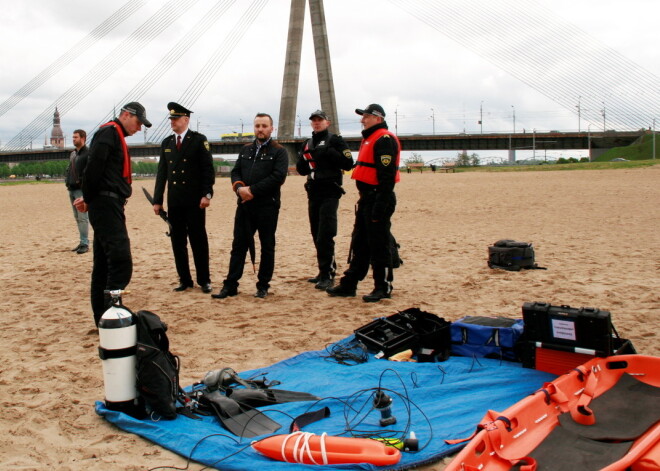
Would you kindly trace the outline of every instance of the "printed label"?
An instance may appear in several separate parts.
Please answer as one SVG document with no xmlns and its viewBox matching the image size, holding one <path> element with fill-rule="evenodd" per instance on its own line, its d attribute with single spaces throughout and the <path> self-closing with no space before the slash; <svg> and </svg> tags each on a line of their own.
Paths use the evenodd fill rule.
<svg viewBox="0 0 660 471">
<path fill-rule="evenodd" d="M 561 320 L 555 319 L 551 319 L 552 330 L 552 334 L 554 338 L 576 341 L 575 323 L 570 321 Z"/>
</svg>

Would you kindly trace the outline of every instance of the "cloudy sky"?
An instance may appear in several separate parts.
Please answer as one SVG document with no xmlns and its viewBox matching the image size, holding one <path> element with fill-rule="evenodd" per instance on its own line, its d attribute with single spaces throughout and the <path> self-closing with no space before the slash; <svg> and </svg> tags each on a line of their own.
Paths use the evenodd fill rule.
<svg viewBox="0 0 660 471">
<path fill-rule="evenodd" d="M 479 119 L 483 115 L 483 132 L 510 132 L 514 110 L 517 130 L 578 130 L 577 111 L 560 105 L 453 40 L 404 11 L 396 2 L 387 0 L 325 0 L 325 8 L 340 126 L 343 135 L 356 135 L 360 132 L 359 118 L 352 110 L 376 101 L 387 110 L 389 126 L 400 134 L 480 132 Z M 192 126 L 213 140 L 228 132 L 249 130 L 255 112 L 264 111 L 278 118 L 290 0 L 270 0 L 193 105 Z M 68 0 L 32 0 L 28 2 L 1 0 L 4 27 L 0 28 L 0 103 L 4 101 L 71 48 L 120 7 L 124 2 L 87 2 Z M 660 57 L 657 28 L 657 0 L 536 0 L 542 6 L 651 73 L 660 76 Z M 216 0 L 199 0 L 189 8 L 181 8 L 177 19 L 151 42 L 134 45 L 122 67 L 103 74 L 106 79 L 62 116 L 62 126 L 68 143 L 74 128 L 92 129 L 133 88 L 163 57 L 211 9 Z M 0 117 L 0 145 L 4 145 L 42 113 L 51 108 L 64 93 L 162 6 L 166 0 L 149 0 L 145 6 Z M 157 124 L 165 115 L 167 101 L 178 100 L 217 48 L 228 42 L 226 38 L 251 1 L 238 0 L 171 69 L 161 74 L 159 79 L 139 100 L 146 106 L 150 119 Z M 320 106 L 310 23 L 306 19 L 298 107 L 301 134 L 309 135 L 308 113 Z M 474 8 L 490 0 L 465 0 Z M 44 133 L 32 143 L 35 148 L 43 145 Z M 131 142 L 141 142 L 145 136 L 134 136 Z M 591 122 L 594 129 L 603 123 Z"/>
</svg>

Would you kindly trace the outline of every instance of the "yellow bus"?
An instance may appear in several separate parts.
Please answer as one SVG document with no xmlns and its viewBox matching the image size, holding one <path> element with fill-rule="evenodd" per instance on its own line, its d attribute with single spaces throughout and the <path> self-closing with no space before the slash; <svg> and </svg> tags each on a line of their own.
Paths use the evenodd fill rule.
<svg viewBox="0 0 660 471">
<path fill-rule="evenodd" d="M 253 140 L 255 138 L 254 133 L 227 133 L 221 135 L 221 140 L 227 142 L 245 142 Z"/>
</svg>

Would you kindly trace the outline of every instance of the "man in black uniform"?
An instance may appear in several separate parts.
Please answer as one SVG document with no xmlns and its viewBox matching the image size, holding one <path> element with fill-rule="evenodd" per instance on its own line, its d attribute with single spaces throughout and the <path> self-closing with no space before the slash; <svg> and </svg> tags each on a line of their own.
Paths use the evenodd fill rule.
<svg viewBox="0 0 660 471">
<path fill-rule="evenodd" d="M 341 136 L 329 133 L 328 128 L 331 123 L 324 111 L 318 110 L 309 115 L 313 129 L 312 138 L 305 143 L 297 161 L 296 167 L 299 175 L 307 175 L 305 186 L 308 196 L 308 212 L 312 237 L 316 250 L 319 271 L 317 276 L 308 280 L 314 283 L 316 289 L 325 290 L 333 286 L 336 270 L 334 237 L 337 233 L 337 213 L 339 200 L 344 193 L 342 186 L 342 170 L 350 170 L 353 165 L 353 158 L 347 144 Z"/>
<path fill-rule="evenodd" d="M 271 116 L 260 112 L 254 119 L 254 133 L 256 137 L 254 142 L 243 147 L 231 172 L 232 187 L 238 198 L 234 224 L 233 240 L 228 274 L 219 293 L 211 296 L 220 299 L 237 295 L 239 282 L 242 276 L 247 252 L 254 254 L 254 234 L 258 231 L 261 248 L 256 297 L 265 298 L 268 294 L 269 284 L 274 271 L 275 249 L 275 236 L 280 206 L 281 186 L 285 181 L 288 169 L 288 156 L 285 148 L 271 138 L 273 123 Z"/>
<path fill-rule="evenodd" d="M 75 148 L 71 153 L 69 166 L 67 167 L 65 183 L 69 193 L 71 204 L 82 195 L 81 182 L 84 170 L 87 163 L 89 149 L 86 145 L 86 132 L 81 129 L 76 129 L 72 135 L 72 140 Z M 83 254 L 88 252 L 89 248 L 89 242 L 88 238 L 89 230 L 89 225 L 88 214 L 83 212 L 78 211 L 75 207 L 72 207 L 79 233 L 79 245 L 71 250 L 79 254 Z"/>
<path fill-rule="evenodd" d="M 129 239 L 125 221 L 124 207 L 132 192 L 131 183 L 131 161 L 125 137 L 130 136 L 141 130 L 142 126 L 151 127 L 151 122 L 147 119 L 145 109 L 139 102 L 132 102 L 123 106 L 119 117 L 101 126 L 94 136 L 91 145 L 82 185 L 83 196 L 74 201 L 74 205 L 80 211 L 88 211 L 90 222 L 94 230 L 93 255 L 93 265 L 91 283 L 91 303 L 96 325 L 111 303 L 111 298 L 107 291 L 124 289 L 130 281 L 132 274 L 132 260 Z"/>
<path fill-rule="evenodd" d="M 360 195 L 358 202 L 354 228 L 351 244 L 352 256 L 349 267 L 337 286 L 326 291 L 332 296 L 355 296 L 358 282 L 364 279 L 368 272 L 370 263 L 373 269 L 374 289 L 370 294 L 363 296 L 364 302 L 376 302 L 391 297 L 393 274 L 393 260 L 391 231 L 391 217 L 395 210 L 396 202 L 394 187 L 399 180 L 400 145 L 397 137 L 388 130 L 383 108 L 377 104 L 372 104 L 364 109 L 355 109 L 356 113 L 362 115 L 363 137 L 355 169 L 352 174 Z"/>
<path fill-rule="evenodd" d="M 161 145 L 160 157 L 154 192 L 154 212 L 158 216 L 163 208 L 165 186 L 167 182 L 168 215 L 171 226 L 171 242 L 180 285 L 173 290 L 179 292 L 194 286 L 190 272 L 187 244 L 189 238 L 195 265 L 197 282 L 205 293 L 212 292 L 209 267 L 209 247 L 207 233 L 205 227 L 205 209 L 210 205 L 215 179 L 215 174 L 210 146 L 205 135 L 189 129 L 189 124 L 191 111 L 176 103 L 168 103 L 169 117 L 173 134 L 164 139 Z"/>
</svg>

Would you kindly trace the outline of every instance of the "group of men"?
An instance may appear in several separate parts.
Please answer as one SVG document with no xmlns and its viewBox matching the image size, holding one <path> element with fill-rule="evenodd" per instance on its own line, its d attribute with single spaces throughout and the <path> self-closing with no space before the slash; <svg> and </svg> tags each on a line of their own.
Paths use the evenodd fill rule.
<svg viewBox="0 0 660 471">
<path fill-rule="evenodd" d="M 308 213 L 318 266 L 318 274 L 309 280 L 317 289 L 326 291 L 330 296 L 355 297 L 358 283 L 373 269 L 374 289 L 362 298 L 367 303 L 391 297 L 393 276 L 391 218 L 396 206 L 394 187 L 399 180 L 400 142 L 388 129 L 384 110 L 380 105 L 372 104 L 355 112 L 362 116 L 363 138 L 355 166 L 351 152 L 342 137 L 329 131 L 332 122 L 323 110 L 311 113 L 312 136 L 304 145 L 296 164 L 299 174 L 307 176 Z M 68 185 L 78 222 L 87 212 L 94 231 L 91 301 L 96 325 L 111 302 L 110 291 L 124 289 L 131 280 L 132 260 L 124 212 L 125 201 L 131 196 L 131 160 L 125 138 L 151 125 L 141 104 L 133 101 L 122 107 L 119 117 L 100 127 L 82 164 L 85 131 L 76 131 L 83 139 L 71 158 L 71 179 L 79 188 Z M 189 128 L 191 110 L 171 101 L 168 111 L 173 134 L 163 139 L 153 197 L 153 209 L 156 215 L 164 215 L 164 197 L 167 192 L 167 216 L 171 226 L 170 236 L 179 283 L 174 291 L 184 291 L 195 286 L 190 271 L 187 245 L 189 241 L 193 256 L 197 283 L 205 294 L 212 291 L 209 266 L 209 244 L 205 227 L 206 209 L 212 203 L 215 174 L 210 146 L 205 136 Z M 237 295 L 248 251 L 255 264 L 254 235 L 258 233 L 261 248 L 255 298 L 267 298 L 274 269 L 277 225 L 281 200 L 281 187 L 287 176 L 289 159 L 286 149 L 272 138 L 273 122 L 271 115 L 259 112 L 254 119 L 254 141 L 242 147 L 231 173 L 231 187 L 237 199 L 229 268 L 221 289 L 213 298 L 221 299 Z M 334 240 L 337 233 L 337 213 L 339 200 L 345 192 L 342 187 L 343 173 L 354 168 L 352 175 L 359 192 L 348 267 L 339 283 L 335 285 L 336 268 Z M 89 243 L 81 230 L 78 254 Z"/>
</svg>

